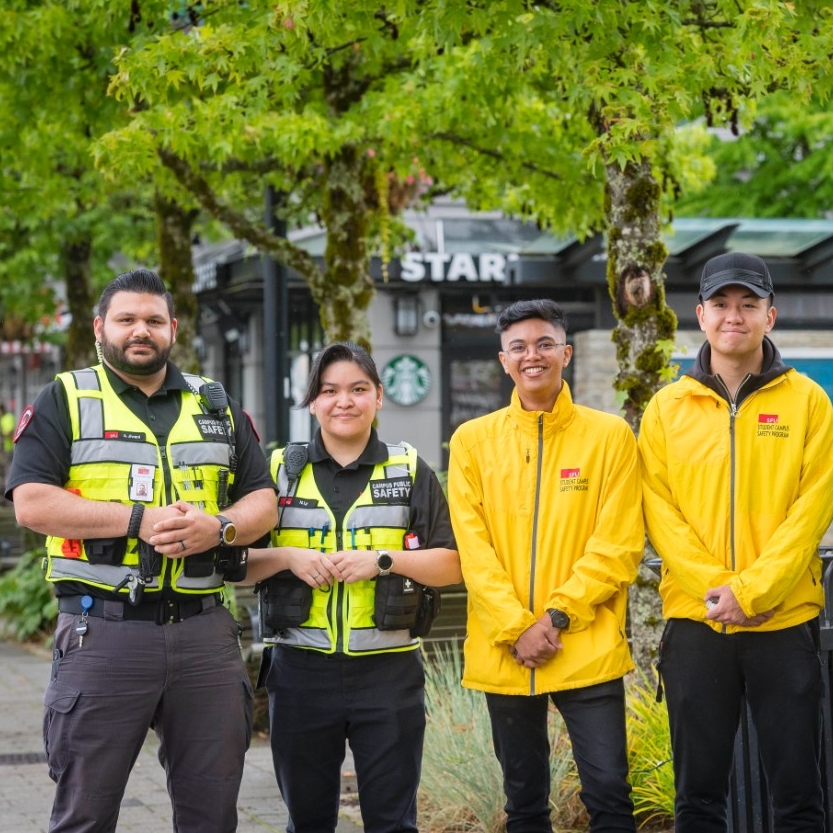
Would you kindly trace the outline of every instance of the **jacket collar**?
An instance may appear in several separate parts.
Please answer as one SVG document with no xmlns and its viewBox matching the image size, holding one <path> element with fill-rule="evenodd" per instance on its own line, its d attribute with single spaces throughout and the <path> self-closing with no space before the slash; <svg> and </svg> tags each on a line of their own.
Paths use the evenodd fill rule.
<svg viewBox="0 0 833 833">
<path fill-rule="evenodd" d="M 575 406 L 572 399 L 571 391 L 567 382 L 562 379 L 562 388 L 551 411 L 527 411 L 522 407 L 517 389 L 513 390 L 508 410 L 508 416 L 526 430 L 536 433 L 539 419 L 543 418 L 544 432 L 560 430 L 564 428 L 571 422 L 575 415 Z"/>
<path fill-rule="evenodd" d="M 739 405 L 744 398 L 793 368 L 785 364 L 777 348 L 767 335 L 763 338 L 763 363 L 761 373 L 752 375 L 741 387 L 742 395 L 735 404 Z M 684 373 L 707 387 L 716 393 L 722 398 L 727 399 L 725 385 L 722 384 L 717 375 L 711 373 L 711 347 L 707 341 L 701 347 L 691 368 Z"/>
</svg>

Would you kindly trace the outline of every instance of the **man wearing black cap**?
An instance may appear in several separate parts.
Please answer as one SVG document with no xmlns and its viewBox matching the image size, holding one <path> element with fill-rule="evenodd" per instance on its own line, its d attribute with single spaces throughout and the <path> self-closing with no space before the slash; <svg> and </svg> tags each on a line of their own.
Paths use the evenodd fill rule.
<svg viewBox="0 0 833 833">
<path fill-rule="evenodd" d="M 819 764 L 823 684 L 819 659 L 818 614 L 824 602 L 818 546 L 833 516 L 833 467 L 828 456 L 833 445 L 833 408 L 826 393 L 814 382 L 786 365 L 768 335 L 776 320 L 771 275 L 760 257 L 730 252 L 708 260 L 702 273 L 697 318 L 707 338 L 692 367 L 681 379 L 659 391 L 646 408 L 639 437 L 643 476 L 643 502 L 648 536 L 664 563 L 660 588 L 666 625 L 659 648 L 658 667 L 667 698 L 676 784 L 675 833 L 726 833 L 727 798 L 734 743 L 744 694 L 758 735 L 759 748 L 770 792 L 774 831 L 804 833 L 826 830 Z"/>
</svg>

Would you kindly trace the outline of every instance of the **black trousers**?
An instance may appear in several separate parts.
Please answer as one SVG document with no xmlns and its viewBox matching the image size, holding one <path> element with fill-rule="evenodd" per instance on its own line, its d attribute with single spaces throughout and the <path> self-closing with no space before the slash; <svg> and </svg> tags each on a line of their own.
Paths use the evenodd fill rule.
<svg viewBox="0 0 833 833">
<path fill-rule="evenodd" d="M 549 762 L 550 750 L 547 717 L 550 697 L 562 715 L 569 735 L 581 785 L 580 796 L 590 816 L 590 830 L 599 833 L 606 831 L 636 831 L 628 772 L 624 688 L 622 678 L 605 683 L 566 691 L 533 696 L 486 694 L 491 721 L 495 753 L 502 767 L 506 797 L 507 833 L 552 833 L 549 800 L 551 785 Z"/>
<path fill-rule="evenodd" d="M 734 747 L 743 694 L 747 701 L 758 738 L 760 755 L 771 797 L 774 830 L 778 833 L 821 833 L 825 830 L 820 761 L 823 684 L 818 647 L 818 621 L 776 631 L 721 634 L 702 623 L 683 619 L 670 619 L 663 634 L 659 666 L 668 704 L 676 788 L 675 833 L 725 833 L 727 826 L 727 802 Z"/>
<path fill-rule="evenodd" d="M 339 811 L 341 766 L 345 755 L 345 743 L 349 741 L 356 773 L 359 801 L 365 833 L 416 833 L 416 803 L 421 767 L 425 723 L 423 663 L 419 650 L 355 657 L 275 646 L 266 680 L 270 706 L 270 735 L 276 778 L 290 817 L 288 833 L 334 833 Z"/>
<path fill-rule="evenodd" d="M 166 771 L 173 812 L 173 828 L 180 833 L 232 833 L 238 827 L 237 800 L 252 729 L 252 689 L 239 647 L 237 624 L 224 606 L 216 606 L 179 623 L 159 625 L 152 621 L 124 621 L 90 617 L 82 648 L 76 629 L 81 617 L 60 612 L 54 639 L 53 675 L 44 695 L 44 741 L 51 778 L 57 783 L 49 830 L 58 833 L 111 833 L 116 829 L 122 797 L 132 768 L 151 726 L 160 740 L 159 758 Z"/>
</svg>

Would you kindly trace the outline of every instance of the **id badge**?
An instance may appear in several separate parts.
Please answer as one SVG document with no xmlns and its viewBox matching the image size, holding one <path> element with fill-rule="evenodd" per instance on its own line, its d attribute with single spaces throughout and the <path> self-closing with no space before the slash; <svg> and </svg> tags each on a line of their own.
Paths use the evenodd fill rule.
<svg viewBox="0 0 833 833">
<path fill-rule="evenodd" d="M 131 475 L 129 495 L 129 499 L 133 501 L 142 501 L 147 502 L 152 500 L 153 496 L 153 485 L 155 470 L 155 466 L 150 466 L 142 464 L 133 464 L 131 468 Z"/>
</svg>

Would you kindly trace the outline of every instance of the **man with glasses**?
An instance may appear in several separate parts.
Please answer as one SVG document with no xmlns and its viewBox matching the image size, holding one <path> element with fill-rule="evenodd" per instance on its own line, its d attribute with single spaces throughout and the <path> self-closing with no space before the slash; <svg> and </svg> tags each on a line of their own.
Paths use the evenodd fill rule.
<svg viewBox="0 0 833 833">
<path fill-rule="evenodd" d="M 548 714 L 550 699 L 562 715 L 569 734 L 592 831 L 636 831 L 628 775 L 623 675 L 633 668 L 625 631 L 627 588 L 636 575 L 644 544 L 638 457 L 635 436 L 622 418 L 575 404 L 561 374 L 572 358 L 563 312 L 552 300 L 517 301 L 500 314 L 496 328 L 501 340 L 500 363 L 516 385 L 509 406 L 461 425 L 451 438 L 448 483 L 450 509 L 468 593 L 468 615 L 463 686 L 486 692 L 495 752 L 503 771 L 508 833 L 551 833 Z"/>
</svg>

